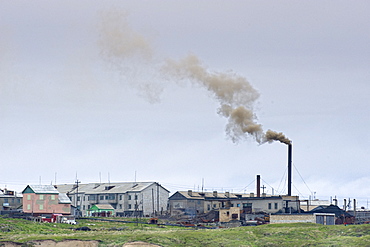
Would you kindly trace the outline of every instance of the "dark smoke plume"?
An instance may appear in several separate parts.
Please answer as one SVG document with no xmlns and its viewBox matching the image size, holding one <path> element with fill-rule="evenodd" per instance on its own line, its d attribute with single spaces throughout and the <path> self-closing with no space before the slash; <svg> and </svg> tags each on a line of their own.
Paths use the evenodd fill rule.
<svg viewBox="0 0 370 247">
<path fill-rule="evenodd" d="M 232 72 L 217 72 L 211 71 L 204 66 L 196 55 L 189 55 L 183 59 L 179 60 L 168 59 L 164 62 L 158 62 L 153 59 L 154 54 L 153 50 L 148 41 L 144 36 L 136 32 L 130 28 L 127 22 L 127 16 L 116 10 L 107 12 L 103 15 L 99 42 L 103 58 L 123 75 L 131 74 L 132 68 L 128 68 L 137 62 L 137 65 L 147 68 L 147 71 L 141 71 L 140 75 L 146 74 L 158 76 L 158 78 L 164 78 L 168 81 L 178 83 L 182 81 L 189 82 L 206 89 L 218 102 L 219 106 L 216 112 L 221 116 L 227 118 L 226 133 L 229 138 L 235 143 L 247 138 L 251 137 L 260 144 L 273 141 L 280 141 L 289 145 L 290 141 L 281 133 L 276 133 L 270 130 L 264 133 L 261 124 L 257 123 L 257 118 L 254 112 L 254 105 L 259 96 L 259 94 L 244 77 L 238 75 Z M 155 102 L 162 90 L 161 86 L 154 86 L 153 79 L 146 83 L 140 78 L 133 79 L 133 86 L 143 94 L 151 98 L 149 101 Z"/>
<path fill-rule="evenodd" d="M 280 141 L 280 142 L 288 145 L 291 144 L 291 140 L 288 139 L 284 134 L 280 132 L 280 133 L 272 131 L 273 130 L 267 130 L 265 134 L 265 142 L 269 142 L 270 143 L 274 141 Z"/>
<path fill-rule="evenodd" d="M 242 139 L 248 134 L 254 138 L 257 142 L 261 142 L 263 134 L 261 125 L 256 122 L 256 117 L 253 111 L 253 105 L 260 95 L 249 83 L 245 78 L 232 73 L 223 73 L 211 72 L 206 69 L 195 55 L 190 55 L 180 61 L 168 60 L 165 66 L 162 67 L 162 72 L 166 75 L 169 80 L 185 80 L 203 87 L 208 90 L 219 103 L 218 113 L 222 116 L 228 118 L 228 123 L 226 127 L 227 134 L 233 142 L 237 142 Z"/>
</svg>

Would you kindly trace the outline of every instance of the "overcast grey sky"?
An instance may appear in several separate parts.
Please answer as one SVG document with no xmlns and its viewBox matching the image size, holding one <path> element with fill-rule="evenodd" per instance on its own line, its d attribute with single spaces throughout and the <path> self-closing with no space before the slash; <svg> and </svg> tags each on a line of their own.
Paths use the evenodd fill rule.
<svg viewBox="0 0 370 247">
<path fill-rule="evenodd" d="M 368 17 L 370 2 L 366 1 L 208 1 L 0 1 L 0 159 L 1 165 L 0 186 L 21 191 L 27 184 L 73 183 L 77 177 L 82 182 L 133 181 L 135 177 L 139 181 L 157 181 L 173 192 L 177 190 L 201 189 L 203 179 L 207 191 L 255 192 L 255 175 L 260 174 L 268 193 L 286 193 L 287 146 L 278 142 L 258 144 L 251 135 L 234 144 L 226 134 L 227 119 L 217 113 L 221 103 L 206 86 L 176 77 L 163 77 L 163 67 L 169 59 L 178 63 L 190 55 L 197 58 L 202 68 L 211 75 L 227 75 L 245 79 L 260 95 L 252 105 L 256 123 L 261 124 L 264 131 L 269 129 L 283 133 L 293 142 L 293 194 L 306 199 L 311 195 L 327 200 L 331 197 L 358 199 L 360 206 L 366 206 L 370 194 L 369 151 L 369 126 L 370 24 Z"/>
</svg>

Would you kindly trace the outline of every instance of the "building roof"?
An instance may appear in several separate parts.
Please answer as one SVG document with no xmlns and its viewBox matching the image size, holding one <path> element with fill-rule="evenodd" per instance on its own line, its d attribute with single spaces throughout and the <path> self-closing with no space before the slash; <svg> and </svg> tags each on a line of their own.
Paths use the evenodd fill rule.
<svg viewBox="0 0 370 247">
<path fill-rule="evenodd" d="M 23 195 L 14 191 L 5 189 L 0 189 L 0 198 L 22 198 L 23 196 Z"/>
<path fill-rule="evenodd" d="M 59 191 L 65 193 L 77 193 L 77 189 L 78 191 L 79 193 L 92 194 L 108 194 L 113 193 L 111 194 L 122 193 L 130 193 L 140 192 L 152 185 L 157 184 L 167 191 L 170 192 L 162 186 L 155 182 L 120 182 L 118 183 L 95 183 L 79 184 L 77 188 L 76 184 L 62 184 L 56 186 Z"/>
<path fill-rule="evenodd" d="M 44 194 L 59 194 L 59 191 L 52 185 L 27 185 L 27 187 L 21 192 L 23 193 L 27 193 Z"/>
<path fill-rule="evenodd" d="M 93 211 L 97 209 L 102 210 L 114 210 L 114 208 L 109 204 L 97 204 L 93 205 L 90 209 L 87 210 L 89 211 Z"/>
<path fill-rule="evenodd" d="M 59 201 L 59 203 L 64 204 L 71 204 L 71 201 L 68 196 L 64 193 L 59 193 L 58 199 Z"/>
<path fill-rule="evenodd" d="M 319 206 L 309 212 L 314 213 L 333 213 L 338 217 L 342 216 L 351 217 L 352 215 L 345 211 L 341 209 L 338 206 L 332 205 L 328 206 Z"/>
<path fill-rule="evenodd" d="M 264 198 L 277 199 L 281 199 L 281 196 L 265 195 L 262 197 L 256 197 L 255 194 L 232 193 L 230 192 L 199 192 L 188 190 L 190 191 L 178 191 L 169 198 L 171 199 L 175 199 L 173 198 L 180 195 L 184 198 L 194 200 L 202 200 L 207 199 L 209 200 L 214 198 L 215 199 L 236 199 L 234 200 L 247 198 L 250 199 L 260 199 Z"/>
</svg>

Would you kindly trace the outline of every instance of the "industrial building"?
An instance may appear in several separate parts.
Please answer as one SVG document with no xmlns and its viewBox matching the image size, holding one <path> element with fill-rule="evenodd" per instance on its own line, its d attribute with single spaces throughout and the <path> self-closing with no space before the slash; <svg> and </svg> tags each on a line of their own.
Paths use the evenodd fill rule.
<svg viewBox="0 0 370 247">
<path fill-rule="evenodd" d="M 239 208 L 242 214 L 271 213 L 275 213 L 279 212 L 284 213 L 299 212 L 300 208 L 299 200 L 299 196 L 275 195 L 268 195 L 264 194 L 260 195 L 252 193 L 248 194 L 242 194 L 226 192 L 222 193 L 216 191 L 210 192 L 197 192 L 190 190 L 186 191 L 178 191 L 169 198 L 169 209 L 171 216 L 177 216 L 186 215 L 190 217 L 195 217 L 209 212 L 213 210 L 217 210 L 235 207 Z"/>
</svg>

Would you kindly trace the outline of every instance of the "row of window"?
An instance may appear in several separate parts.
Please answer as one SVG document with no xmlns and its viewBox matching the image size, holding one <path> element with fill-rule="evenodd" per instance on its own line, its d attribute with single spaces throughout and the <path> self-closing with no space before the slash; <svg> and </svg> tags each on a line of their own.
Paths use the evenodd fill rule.
<svg viewBox="0 0 370 247">
<path fill-rule="evenodd" d="M 4 198 L 3 201 L 5 203 L 16 203 L 14 202 L 19 203 L 21 203 L 21 199 L 19 198 L 16 199 L 16 200 L 13 198 L 12 197 L 10 201 L 9 198 Z"/>
<path fill-rule="evenodd" d="M 272 209 L 272 203 L 268 203 L 268 209 Z M 274 203 L 274 209 L 278 209 L 278 203 Z"/>
<path fill-rule="evenodd" d="M 116 195 L 114 194 L 110 194 L 106 195 L 91 195 L 87 196 L 87 200 L 90 201 L 96 201 L 99 197 L 99 200 L 114 200 L 116 199 Z M 134 195 L 134 197 L 133 197 L 130 195 L 128 195 L 128 200 L 133 200 L 131 199 L 138 200 L 138 195 Z M 78 196 L 77 199 L 77 201 L 81 201 L 81 197 L 83 201 L 85 201 L 85 197 L 83 196 Z M 123 195 L 119 195 L 119 200 L 121 200 L 123 199 Z M 70 198 L 71 200 L 73 199 L 71 198 Z"/>
<path fill-rule="evenodd" d="M 133 209 L 135 206 L 131 204 L 128 204 L 128 209 Z M 122 204 L 118 204 L 118 209 L 123 209 L 123 205 Z M 82 210 L 86 210 L 86 206 L 84 204 L 82 207 Z M 92 205 L 87 205 L 87 210 L 91 208 Z"/>
<path fill-rule="evenodd" d="M 252 207 L 252 203 L 243 203 L 242 205 L 244 209 L 250 208 L 251 209 Z M 221 207 L 221 203 L 217 204 L 213 204 L 212 207 L 212 208 L 216 209 L 215 208 L 219 207 L 219 208 Z M 240 207 L 241 205 L 240 203 L 236 204 L 231 204 L 231 207 Z M 272 203 L 268 203 L 268 209 L 272 209 Z M 274 209 L 278 209 L 278 203 L 274 203 Z M 208 210 L 211 210 L 211 205 L 208 204 L 207 207 Z"/>
<path fill-rule="evenodd" d="M 38 200 L 44 200 L 45 199 L 45 195 L 41 195 L 43 194 L 39 195 L 38 196 Z M 54 195 L 50 195 L 50 200 L 55 200 L 56 198 L 56 196 Z M 27 194 L 27 200 L 31 200 L 32 199 L 31 194 Z"/>
<path fill-rule="evenodd" d="M 39 206 L 39 210 L 43 210 L 44 209 L 44 205 L 40 204 Z M 31 204 L 27 204 L 27 210 L 31 210 Z"/>
</svg>

